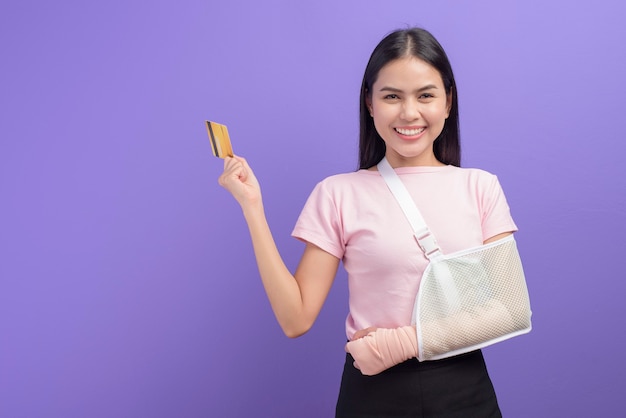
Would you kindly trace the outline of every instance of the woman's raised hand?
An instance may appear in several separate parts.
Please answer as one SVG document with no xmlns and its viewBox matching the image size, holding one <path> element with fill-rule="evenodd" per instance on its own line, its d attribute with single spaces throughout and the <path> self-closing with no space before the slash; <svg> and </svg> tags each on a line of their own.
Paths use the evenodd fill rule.
<svg viewBox="0 0 626 418">
<path fill-rule="evenodd" d="M 241 206 L 243 210 L 251 206 L 262 204 L 260 187 L 259 183 L 244 157 L 236 156 L 224 158 L 224 170 L 218 180 L 219 184 L 231 193 Z"/>
</svg>

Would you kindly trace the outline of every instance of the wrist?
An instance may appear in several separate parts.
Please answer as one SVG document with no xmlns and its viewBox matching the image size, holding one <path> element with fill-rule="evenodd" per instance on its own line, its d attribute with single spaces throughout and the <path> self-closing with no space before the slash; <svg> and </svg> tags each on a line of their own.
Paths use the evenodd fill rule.
<svg viewBox="0 0 626 418">
<path fill-rule="evenodd" d="M 259 201 L 249 202 L 244 205 L 242 203 L 241 207 L 244 217 L 248 222 L 256 220 L 265 218 L 264 207 L 261 199 L 257 200 Z"/>
</svg>

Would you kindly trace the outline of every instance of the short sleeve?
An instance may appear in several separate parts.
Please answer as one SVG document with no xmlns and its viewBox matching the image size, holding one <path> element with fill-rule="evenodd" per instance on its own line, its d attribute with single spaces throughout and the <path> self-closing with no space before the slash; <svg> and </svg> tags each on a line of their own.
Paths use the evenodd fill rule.
<svg viewBox="0 0 626 418">
<path fill-rule="evenodd" d="M 503 191 L 498 179 L 495 175 L 491 175 L 490 180 L 487 184 L 481 199 L 482 219 L 482 228 L 484 241 L 499 234 L 507 232 L 516 232 L 518 229 L 511 216 L 510 209 Z"/>
<path fill-rule="evenodd" d="M 307 200 L 292 232 L 292 236 L 301 240 L 311 243 L 341 260 L 345 251 L 345 243 L 343 237 L 343 231 L 340 212 L 326 181 L 323 181 L 317 184 Z"/>
</svg>

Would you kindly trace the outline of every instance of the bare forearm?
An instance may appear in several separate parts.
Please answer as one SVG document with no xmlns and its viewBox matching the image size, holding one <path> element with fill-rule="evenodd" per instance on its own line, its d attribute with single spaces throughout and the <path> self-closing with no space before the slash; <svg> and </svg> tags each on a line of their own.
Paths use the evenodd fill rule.
<svg viewBox="0 0 626 418">
<path fill-rule="evenodd" d="M 271 306 L 278 321 L 285 334 L 290 337 L 296 337 L 307 331 L 311 325 L 304 314 L 301 290 L 294 276 L 287 268 L 277 248 L 270 229 L 261 204 L 251 208 L 244 209 L 244 215 L 247 222 L 260 275 Z"/>
<path fill-rule="evenodd" d="M 321 307 L 323 300 L 330 286 L 331 280 L 327 280 L 326 285 L 321 281 L 316 280 L 314 286 L 309 286 L 305 292 L 302 285 L 286 267 L 279 253 L 273 238 L 264 213 L 259 182 L 244 157 L 234 156 L 224 158 L 224 171 L 219 179 L 219 183 L 233 195 L 240 205 L 248 225 L 261 278 L 274 313 L 280 325 L 287 336 L 293 337 L 301 335 L 309 329 Z M 326 278 L 333 278 L 329 273 Z M 306 293 L 308 298 L 302 297 Z M 303 275 L 298 275 L 299 280 Z"/>
</svg>

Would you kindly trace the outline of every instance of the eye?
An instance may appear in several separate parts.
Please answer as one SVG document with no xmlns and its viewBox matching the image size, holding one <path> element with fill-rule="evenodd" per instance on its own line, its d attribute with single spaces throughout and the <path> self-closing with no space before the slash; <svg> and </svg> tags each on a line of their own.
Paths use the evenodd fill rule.
<svg viewBox="0 0 626 418">
<path fill-rule="evenodd" d="M 434 98 L 434 95 L 430 93 L 425 93 L 421 94 L 419 98 L 422 99 L 429 99 Z"/>
<path fill-rule="evenodd" d="M 385 98 L 383 99 L 388 100 L 394 100 L 399 98 L 400 97 L 396 94 L 389 94 L 383 97 Z"/>
</svg>

